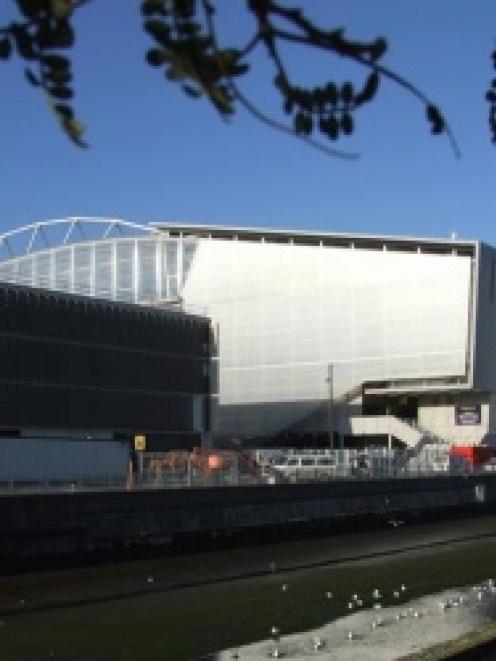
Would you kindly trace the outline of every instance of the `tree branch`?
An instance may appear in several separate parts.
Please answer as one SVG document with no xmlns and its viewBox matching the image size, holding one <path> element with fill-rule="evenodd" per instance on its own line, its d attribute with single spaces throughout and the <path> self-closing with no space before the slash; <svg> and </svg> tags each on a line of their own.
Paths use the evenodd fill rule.
<svg viewBox="0 0 496 661">
<path fill-rule="evenodd" d="M 278 122 L 262 112 L 245 96 L 241 92 L 235 83 L 231 80 L 230 86 L 235 96 L 246 110 L 254 117 L 258 120 L 271 128 L 284 133 L 304 142 L 305 144 L 326 154 L 335 157 L 348 160 L 355 160 L 359 158 L 359 154 L 347 152 L 328 147 L 319 142 L 308 137 L 297 133 L 290 127 Z"/>
</svg>

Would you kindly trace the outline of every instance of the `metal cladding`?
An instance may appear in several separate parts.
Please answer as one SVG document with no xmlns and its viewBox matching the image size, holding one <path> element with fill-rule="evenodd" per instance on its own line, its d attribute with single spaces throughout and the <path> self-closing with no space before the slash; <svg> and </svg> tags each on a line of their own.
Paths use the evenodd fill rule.
<svg viewBox="0 0 496 661">
<path fill-rule="evenodd" d="M 151 432 L 174 437 L 176 446 L 198 444 L 204 421 L 194 421 L 195 402 L 208 397 L 208 361 L 209 323 L 206 319 L 160 309 L 154 309 L 0 283 L 0 429 L 32 429 L 99 430 L 128 433 Z"/>
<path fill-rule="evenodd" d="M 406 392 L 467 391 L 484 371 L 484 352 L 474 352 L 479 335 L 485 351 L 493 351 L 493 334 L 480 335 L 476 312 L 480 294 L 480 243 L 467 241 L 365 236 L 171 224 L 141 226 L 116 220 L 71 218 L 32 225 L 0 236 L 0 281 L 24 283 L 40 287 L 141 304 L 180 301 L 184 307 L 209 316 L 218 335 L 218 403 L 214 431 L 231 436 L 274 434 L 306 423 L 328 397 L 328 372 L 332 364 L 333 395 L 338 401 L 364 384 L 381 392 Z M 326 429 L 326 412 L 311 424 Z"/>
</svg>

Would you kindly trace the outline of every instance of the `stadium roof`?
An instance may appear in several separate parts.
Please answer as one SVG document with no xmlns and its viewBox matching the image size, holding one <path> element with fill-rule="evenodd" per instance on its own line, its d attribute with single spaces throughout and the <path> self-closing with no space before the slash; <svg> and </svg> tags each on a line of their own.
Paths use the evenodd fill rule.
<svg viewBox="0 0 496 661">
<path fill-rule="evenodd" d="M 165 222 L 150 222 L 151 226 L 167 233 L 171 236 L 177 235 L 236 240 L 279 242 L 309 245 L 319 245 L 368 249 L 388 249 L 440 253 L 474 254 L 477 246 L 480 242 L 475 240 L 462 240 L 454 236 L 450 238 L 427 238 L 396 235 L 376 235 L 345 233 L 324 232 L 320 230 L 295 230 L 253 227 L 246 227 Z"/>
</svg>

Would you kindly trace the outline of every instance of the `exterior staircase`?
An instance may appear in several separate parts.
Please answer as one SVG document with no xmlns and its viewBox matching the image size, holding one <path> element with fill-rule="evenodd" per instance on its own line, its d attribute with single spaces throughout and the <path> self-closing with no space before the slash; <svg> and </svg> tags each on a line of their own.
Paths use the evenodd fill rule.
<svg viewBox="0 0 496 661">
<path fill-rule="evenodd" d="M 380 435 L 393 436 L 405 444 L 409 448 L 413 448 L 418 449 L 423 440 L 426 435 L 424 431 L 392 415 L 380 415 L 378 416 L 353 416 L 349 420 L 351 434 L 355 436 Z"/>
</svg>

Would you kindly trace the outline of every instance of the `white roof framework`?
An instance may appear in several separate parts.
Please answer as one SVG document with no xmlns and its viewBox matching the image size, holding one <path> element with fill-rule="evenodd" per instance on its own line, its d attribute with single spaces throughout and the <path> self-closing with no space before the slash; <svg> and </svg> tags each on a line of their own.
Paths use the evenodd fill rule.
<svg viewBox="0 0 496 661">
<path fill-rule="evenodd" d="M 158 228 L 113 218 L 85 217 L 74 216 L 62 219 L 55 219 L 37 222 L 14 229 L 0 235 L 0 261 L 29 255 L 37 251 L 51 249 L 83 242 L 103 240 L 114 238 L 133 237 L 146 233 L 158 235 L 162 233 Z"/>
</svg>

